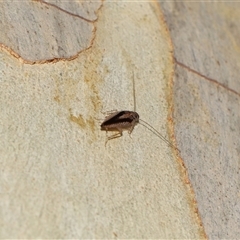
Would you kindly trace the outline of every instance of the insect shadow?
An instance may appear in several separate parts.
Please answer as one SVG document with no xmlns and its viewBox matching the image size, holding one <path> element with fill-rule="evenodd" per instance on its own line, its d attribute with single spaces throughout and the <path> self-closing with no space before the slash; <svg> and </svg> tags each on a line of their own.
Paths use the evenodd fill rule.
<svg viewBox="0 0 240 240">
<path fill-rule="evenodd" d="M 106 137 L 105 146 L 109 140 L 115 139 L 120 137 L 123 135 L 123 131 L 128 131 L 130 137 L 133 130 L 136 125 L 139 124 L 145 127 L 146 128 L 166 143 L 171 147 L 175 149 L 179 152 L 181 151 L 169 141 L 153 127 L 145 121 L 141 119 L 139 115 L 136 111 L 135 84 L 134 73 L 133 75 L 133 87 L 134 107 L 134 111 L 125 110 L 119 111 L 116 110 L 108 112 L 108 113 L 104 120 L 100 126 L 102 131 L 106 131 Z M 114 134 L 113 135 L 109 136 L 107 134 L 110 130 L 112 132 L 118 132 Z"/>
</svg>

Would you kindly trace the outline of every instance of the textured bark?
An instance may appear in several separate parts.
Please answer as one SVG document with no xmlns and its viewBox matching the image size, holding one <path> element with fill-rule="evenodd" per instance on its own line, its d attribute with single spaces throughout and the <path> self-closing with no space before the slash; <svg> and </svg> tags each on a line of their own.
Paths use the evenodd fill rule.
<svg viewBox="0 0 240 240">
<path fill-rule="evenodd" d="M 174 108 L 176 115 L 182 108 L 184 117 L 190 112 L 176 101 L 179 94 L 172 82 L 174 70 L 173 50 L 169 33 L 158 4 L 149 2 L 110 2 L 48 1 L 22 1 L 20 5 L 15 1 L 5 1 L 0 3 L 1 50 L 0 55 L 0 163 L 1 167 L 0 182 L 1 191 L 0 212 L 0 238 L 87 238 L 150 238 L 161 239 L 165 238 L 198 239 L 205 236 L 197 210 L 194 196 L 184 165 L 187 145 L 182 141 L 180 120 L 176 122 L 177 141 L 175 141 L 172 113 Z M 114 109 L 121 110 L 136 110 L 142 119 L 148 122 L 182 151 L 180 154 L 143 126 L 136 126 L 132 134 L 132 140 L 125 131 L 123 137 L 109 141 L 105 148 L 105 132 L 101 132 L 99 119 L 106 117 L 102 112 Z M 217 144 L 209 136 L 209 144 Z"/>
<path fill-rule="evenodd" d="M 205 3 L 166 2 L 161 4 L 167 24 L 169 28 L 174 47 L 175 67 L 173 91 L 174 101 L 174 117 L 177 141 L 181 150 L 181 156 L 186 166 L 191 183 L 195 192 L 199 211 L 207 236 L 211 239 L 237 239 L 240 235 L 240 203 L 239 199 L 240 185 L 239 163 L 240 159 L 240 83 L 239 79 L 240 71 L 240 9 L 240 3 Z"/>
</svg>

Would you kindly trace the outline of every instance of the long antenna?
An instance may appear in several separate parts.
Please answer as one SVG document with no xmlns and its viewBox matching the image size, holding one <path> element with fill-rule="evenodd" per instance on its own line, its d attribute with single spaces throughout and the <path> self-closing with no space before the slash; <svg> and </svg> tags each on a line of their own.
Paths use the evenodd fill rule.
<svg viewBox="0 0 240 240">
<path fill-rule="evenodd" d="M 145 121 L 141 119 L 139 119 L 140 122 L 139 123 L 143 126 L 145 127 L 150 131 L 161 139 L 171 147 L 175 149 L 180 153 L 180 150 L 174 145 L 169 141 L 159 132 L 153 127 Z"/>
<path fill-rule="evenodd" d="M 139 119 L 139 124 L 140 124 L 146 128 L 161 139 L 171 147 L 175 149 L 179 152 L 181 151 L 169 141 L 159 132 L 153 127 L 145 121 L 141 119 Z M 136 100 L 135 83 L 135 79 L 134 70 L 133 73 L 133 90 L 134 106 L 134 112 L 136 112 Z"/>
<path fill-rule="evenodd" d="M 135 83 L 134 70 L 133 71 L 133 91 L 134 105 L 134 112 L 136 112 L 136 100 L 135 87 Z"/>
</svg>

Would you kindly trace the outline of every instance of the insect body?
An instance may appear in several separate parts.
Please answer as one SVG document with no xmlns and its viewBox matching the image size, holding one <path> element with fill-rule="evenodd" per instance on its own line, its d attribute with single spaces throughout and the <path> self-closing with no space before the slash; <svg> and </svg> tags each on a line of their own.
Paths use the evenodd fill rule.
<svg viewBox="0 0 240 240">
<path fill-rule="evenodd" d="M 179 149 L 177 148 L 170 142 L 158 132 L 158 131 L 145 121 L 139 118 L 139 114 L 138 113 L 133 111 L 124 110 L 122 111 L 117 111 L 112 113 L 107 116 L 101 125 L 101 129 L 102 131 L 106 131 L 106 133 L 109 131 L 113 131 L 117 132 L 117 133 L 110 136 L 107 136 L 105 144 L 106 145 L 108 141 L 122 136 L 122 132 L 124 131 L 128 131 L 129 135 L 131 134 L 134 128 L 138 123 L 142 125 L 169 145 L 171 147 L 179 151 Z"/>
<path fill-rule="evenodd" d="M 108 132 L 109 131 L 114 131 L 119 132 L 111 136 L 107 137 L 106 144 L 107 142 L 107 141 L 116 138 L 121 137 L 124 130 L 127 130 L 130 135 L 136 125 L 139 123 L 139 117 L 138 113 L 132 111 L 128 111 L 124 110 L 125 111 L 117 111 L 107 116 L 101 125 L 101 130 Z"/>
</svg>

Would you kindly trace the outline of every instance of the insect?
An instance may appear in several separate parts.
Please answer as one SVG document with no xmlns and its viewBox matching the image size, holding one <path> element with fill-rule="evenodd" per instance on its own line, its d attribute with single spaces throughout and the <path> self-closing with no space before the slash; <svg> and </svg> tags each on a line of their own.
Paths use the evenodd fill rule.
<svg viewBox="0 0 240 240">
<path fill-rule="evenodd" d="M 108 141 L 122 136 L 123 131 L 128 131 L 128 132 L 131 137 L 131 134 L 134 128 L 137 124 L 140 124 L 146 128 L 165 142 L 171 147 L 175 149 L 180 152 L 180 150 L 170 142 L 163 136 L 153 127 L 145 121 L 141 119 L 140 118 L 139 114 L 135 111 L 136 107 L 135 94 L 135 85 L 134 76 L 133 79 L 133 85 L 134 107 L 134 111 L 125 110 L 119 111 L 114 111 L 107 115 L 101 125 L 101 130 L 106 132 L 111 131 L 118 132 L 110 136 L 107 136 L 105 144 L 106 145 Z"/>
<path fill-rule="evenodd" d="M 107 116 L 101 125 L 101 130 L 108 131 L 115 131 L 119 132 L 111 136 L 107 137 L 107 141 L 116 138 L 121 137 L 124 130 L 126 130 L 129 132 L 129 136 L 131 134 L 134 128 L 139 122 L 139 117 L 138 113 L 131 111 L 123 110 L 125 111 L 117 111 Z"/>
</svg>

